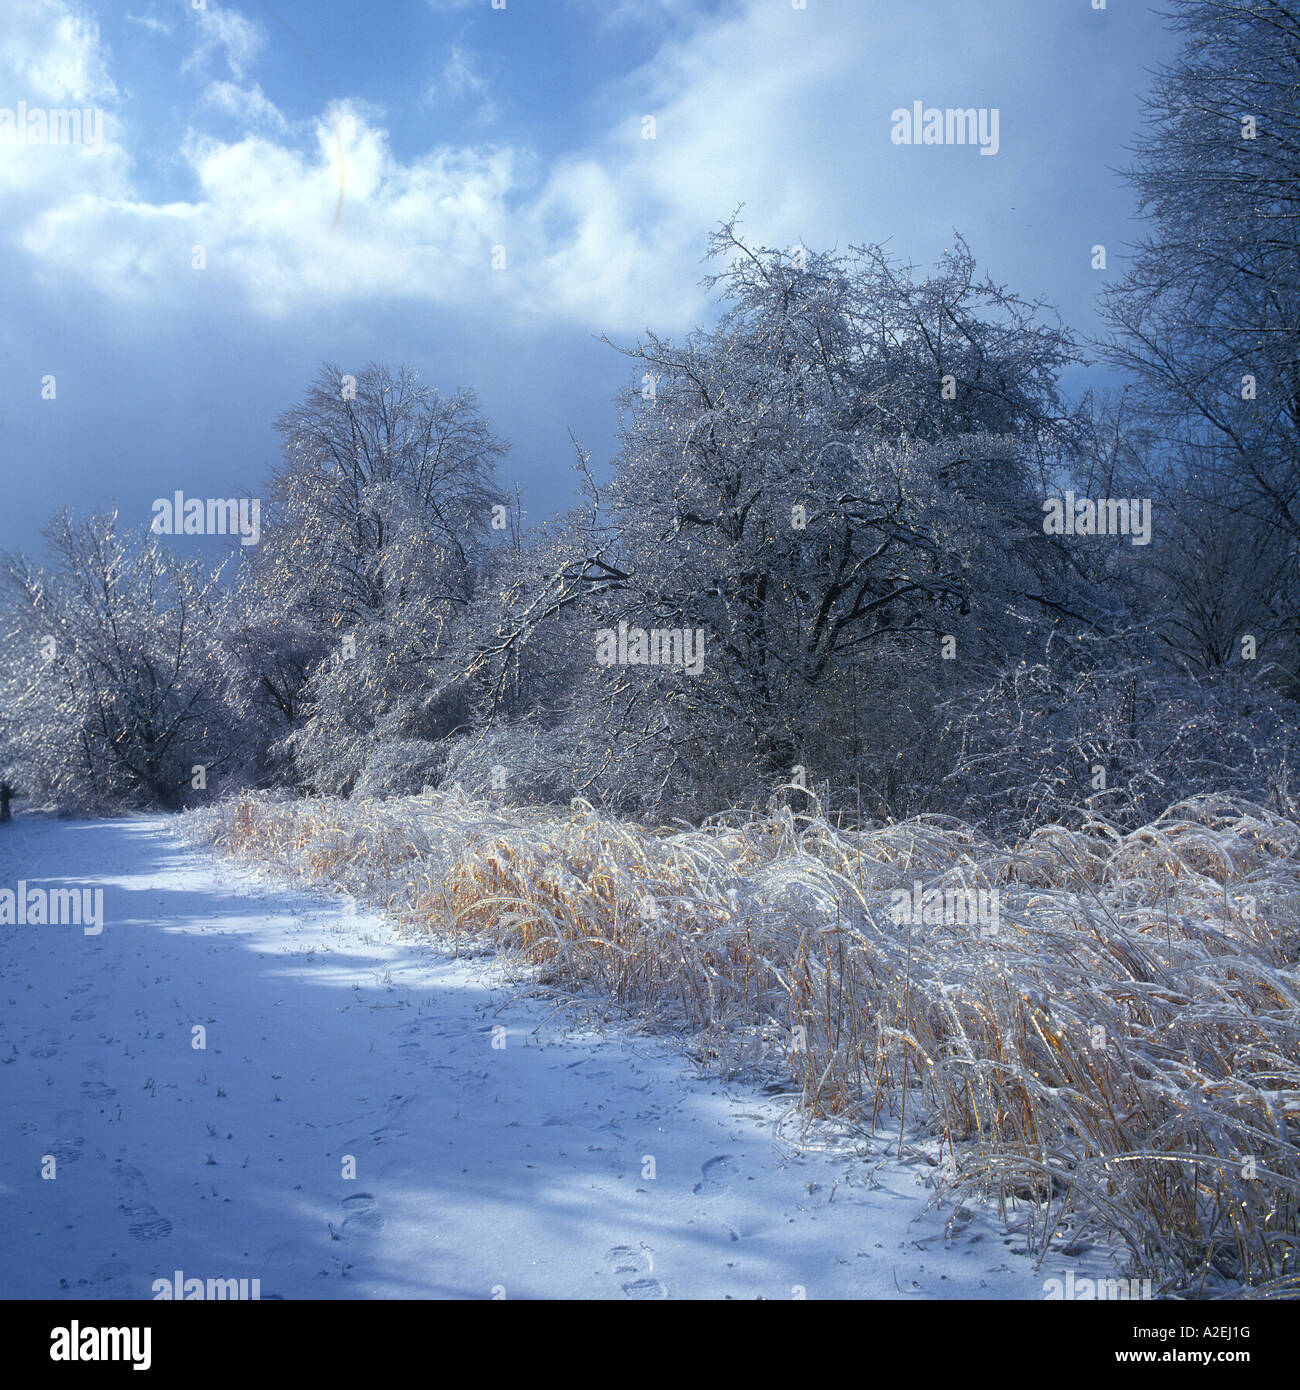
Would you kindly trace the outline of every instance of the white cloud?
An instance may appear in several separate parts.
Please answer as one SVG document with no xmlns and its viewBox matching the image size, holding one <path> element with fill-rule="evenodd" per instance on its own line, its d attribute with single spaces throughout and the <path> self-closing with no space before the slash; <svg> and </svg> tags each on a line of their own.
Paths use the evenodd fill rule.
<svg viewBox="0 0 1300 1390">
<path fill-rule="evenodd" d="M 167 37 L 171 37 L 174 31 L 171 23 L 158 17 L 154 14 L 138 15 L 128 12 L 125 17 L 127 22 L 134 24 L 151 32 Z"/>
<path fill-rule="evenodd" d="M 315 303 L 348 303 L 382 297 L 470 304 L 484 295 L 491 249 L 507 220 L 503 204 L 513 176 L 510 152 L 440 149 L 404 165 L 392 158 L 386 133 L 349 105 L 339 105 L 315 123 L 313 148 L 300 152 L 259 134 L 228 142 L 192 133 L 185 151 L 199 188 L 198 199 L 161 208 L 124 198 L 79 198 L 50 209 L 29 224 L 22 243 L 50 271 L 88 276 L 104 292 L 117 296 L 149 292 L 164 297 L 188 297 L 216 279 L 255 312 L 270 316 L 300 312 Z M 203 278 L 190 271 L 190 246 L 203 245 L 208 265 Z"/>
<path fill-rule="evenodd" d="M 118 92 L 108 72 L 108 56 L 94 19 L 70 0 L 10 0 L 0 12 L 0 88 L 14 108 L 20 100 L 30 107 L 73 109 L 92 113 L 89 122 L 82 116 L 83 144 L 0 145 L 0 187 L 5 199 L 5 223 L 12 228 L 37 209 L 84 192 L 113 195 L 125 189 L 129 162 L 114 105 Z M 97 148 L 89 130 L 101 133 Z"/>
<path fill-rule="evenodd" d="M 182 65 L 182 72 L 204 69 L 215 55 L 222 55 L 231 74 L 238 80 L 242 80 L 247 70 L 259 57 L 266 44 L 266 34 L 260 23 L 250 20 L 237 10 L 229 9 L 204 8 L 190 11 L 195 28 L 195 47 Z"/>
<path fill-rule="evenodd" d="M 454 46 L 443 68 L 440 88 L 452 96 L 477 95 L 487 95 L 488 83 L 476 69 L 472 56 L 463 48 Z"/>
<path fill-rule="evenodd" d="M 498 111 L 490 95 L 490 84 L 478 68 L 474 55 L 460 45 L 452 46 L 438 79 L 428 85 L 425 95 L 427 101 L 460 101 L 476 98 L 475 118 L 481 122 L 494 120 Z"/>
<path fill-rule="evenodd" d="M 215 81 L 207 87 L 201 99 L 204 105 L 242 122 L 247 127 L 268 127 L 282 134 L 288 130 L 288 121 L 276 106 L 266 96 L 258 83 L 244 89 L 228 81 Z"/>
<path fill-rule="evenodd" d="M 107 54 L 101 43 L 98 25 L 92 14 L 68 0 L 6 0 L 0 11 L 0 68 L 15 84 L 15 96 L 33 103 L 45 101 L 52 105 L 109 101 L 116 97 L 116 88 L 108 73 Z"/>
<path fill-rule="evenodd" d="M 836 173 L 860 160 L 864 131 L 826 128 L 823 111 L 855 109 L 872 21 L 848 5 L 809 21 L 808 12 L 749 0 L 720 17 L 696 18 L 689 31 L 673 33 L 641 69 L 604 87 L 594 97 L 609 132 L 597 146 L 558 162 L 526 213 L 539 245 L 546 247 L 544 289 L 554 310 L 582 318 L 601 312 L 627 326 L 685 327 L 701 315 L 700 264 L 706 233 L 741 202 L 746 203 L 746 231 L 760 241 L 786 246 L 823 225 L 829 203 L 853 206 L 861 194 L 835 185 Z M 654 116 L 654 139 L 643 139 L 642 117 Z"/>
<path fill-rule="evenodd" d="M 679 23 L 701 18 L 699 0 L 568 0 L 577 13 L 587 16 L 603 26 L 634 25 L 656 28 L 666 23 Z"/>
</svg>

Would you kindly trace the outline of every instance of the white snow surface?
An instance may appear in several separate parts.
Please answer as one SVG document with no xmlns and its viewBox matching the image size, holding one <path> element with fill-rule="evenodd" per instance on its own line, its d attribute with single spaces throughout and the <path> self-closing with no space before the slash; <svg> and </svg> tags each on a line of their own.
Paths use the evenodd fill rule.
<svg viewBox="0 0 1300 1390">
<path fill-rule="evenodd" d="M 452 957 L 437 941 L 399 936 L 383 918 L 262 879 L 173 840 L 163 816 L 80 822 L 28 815 L 0 828 L 0 886 L 104 887 L 104 930 L 92 937 L 76 926 L 0 926 L 0 1298 L 152 1299 L 155 1279 L 259 1279 L 262 1298 L 991 1298 L 1042 1299 L 1048 1277 L 1118 1274 L 1100 1252 L 1034 1263 L 983 1208 L 948 1236 L 949 1208 L 931 1207 L 933 1168 L 896 1159 L 896 1136 L 848 1139 L 823 1124 L 803 1131 L 784 1100 L 704 1074 L 671 1042 L 558 1005 L 496 959 Z M 192 1047 L 194 1025 L 206 1029 L 206 1049 Z M 355 1158 L 356 1179 L 343 1177 L 345 1155 Z"/>
</svg>

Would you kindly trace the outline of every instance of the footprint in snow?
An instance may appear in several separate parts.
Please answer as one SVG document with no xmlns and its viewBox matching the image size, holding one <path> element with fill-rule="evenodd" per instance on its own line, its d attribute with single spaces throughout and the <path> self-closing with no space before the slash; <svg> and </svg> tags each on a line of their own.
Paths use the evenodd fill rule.
<svg viewBox="0 0 1300 1390">
<path fill-rule="evenodd" d="M 668 1298 L 668 1290 L 662 1282 L 654 1278 L 643 1278 L 622 1284 L 623 1293 L 629 1298 L 640 1301 L 651 1300 L 663 1300 Z"/>
<path fill-rule="evenodd" d="M 73 1108 L 59 1111 L 55 1120 L 57 1136 L 47 1151 L 60 1163 L 66 1164 L 78 1161 L 83 1155 L 85 1139 L 76 1132 L 80 1129 L 83 1116 L 82 1110 Z"/>
<path fill-rule="evenodd" d="M 629 1246 L 616 1246 L 606 1253 L 605 1261 L 611 1273 L 615 1275 L 641 1274 L 648 1273 L 653 1266 L 645 1253 Z"/>
<path fill-rule="evenodd" d="M 150 1242 L 165 1238 L 172 1233 L 173 1227 L 169 1220 L 159 1215 L 156 1208 L 148 1204 L 122 1207 L 125 1214 L 131 1219 L 128 1228 L 129 1234 L 137 1240 Z"/>
<path fill-rule="evenodd" d="M 128 1220 L 128 1232 L 135 1239 L 146 1243 L 162 1239 L 172 1234 L 173 1226 L 170 1220 L 159 1215 L 157 1208 L 148 1201 L 149 1191 L 147 1182 L 141 1170 L 119 1160 L 111 1168 L 118 1191 L 119 1210 Z"/>
<path fill-rule="evenodd" d="M 48 1151 L 56 1160 L 60 1164 L 68 1164 L 78 1161 L 83 1155 L 85 1139 L 81 1136 L 57 1138 L 50 1146 Z"/>
<path fill-rule="evenodd" d="M 695 1195 L 713 1195 L 727 1190 L 730 1185 L 730 1173 L 731 1159 L 727 1156 L 717 1156 L 707 1161 L 702 1167 L 702 1179 L 692 1187 Z"/>
<path fill-rule="evenodd" d="M 605 1261 L 610 1273 L 619 1279 L 623 1293 L 629 1298 L 636 1300 L 660 1300 L 668 1298 L 668 1290 L 660 1280 L 651 1276 L 653 1252 L 646 1247 L 615 1246 L 605 1254 Z M 641 1276 L 632 1279 L 626 1276 Z"/>
<path fill-rule="evenodd" d="M 344 1239 L 373 1234 L 382 1228 L 385 1223 L 384 1217 L 375 1205 L 375 1198 L 370 1193 L 358 1193 L 343 1200 L 341 1205 L 348 1214 L 345 1218 L 340 1229 L 340 1236 Z"/>
<path fill-rule="evenodd" d="M 54 1030 L 44 1030 L 35 1035 L 34 1043 L 28 1050 L 31 1056 L 40 1059 L 50 1058 L 57 1054 L 60 1035 Z"/>
<path fill-rule="evenodd" d="M 116 1088 L 109 1086 L 105 1083 L 98 1081 L 83 1081 L 80 1088 L 83 1095 L 92 1100 L 101 1100 L 106 1099 L 117 1094 Z"/>
<path fill-rule="evenodd" d="M 142 1197 L 148 1194 L 148 1185 L 141 1170 L 137 1168 L 118 1163 L 112 1170 L 121 1191 L 125 1196 L 134 1197 Z"/>
</svg>

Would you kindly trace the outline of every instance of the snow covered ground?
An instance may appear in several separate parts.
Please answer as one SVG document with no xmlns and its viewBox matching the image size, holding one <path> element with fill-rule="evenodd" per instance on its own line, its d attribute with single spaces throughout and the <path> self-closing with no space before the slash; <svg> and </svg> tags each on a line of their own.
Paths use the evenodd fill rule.
<svg viewBox="0 0 1300 1390">
<path fill-rule="evenodd" d="M 0 829 L 0 885 L 103 886 L 105 929 L 93 936 L 76 926 L 0 926 L 0 1297 L 150 1298 L 155 1279 L 259 1279 L 262 1298 L 954 1298 L 1037 1298 L 1052 1275 L 1116 1275 L 1099 1254 L 1035 1264 L 981 1211 L 949 1238 L 923 1163 L 898 1162 L 884 1136 L 850 1146 L 826 1130 L 802 1136 L 779 1100 L 703 1076 L 668 1044 L 621 1026 L 589 1027 L 488 960 L 453 959 L 426 940 L 399 939 L 383 920 L 295 890 L 280 891 L 171 839 L 165 817 L 81 822 L 28 816 Z M 205 1049 L 193 1047 L 195 1025 L 206 1030 Z"/>
</svg>

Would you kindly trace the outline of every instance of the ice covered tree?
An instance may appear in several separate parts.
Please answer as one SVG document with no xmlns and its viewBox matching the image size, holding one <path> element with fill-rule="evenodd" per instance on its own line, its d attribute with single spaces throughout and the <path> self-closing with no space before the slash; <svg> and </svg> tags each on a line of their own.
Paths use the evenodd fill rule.
<svg viewBox="0 0 1300 1390">
<path fill-rule="evenodd" d="M 963 242 L 926 279 L 874 248 L 854 248 L 846 257 L 749 247 L 732 221 L 713 236 L 712 251 L 729 263 L 710 283 L 721 289 L 722 314 L 715 326 L 674 343 L 650 332 L 628 352 L 636 365 L 613 477 L 592 516 L 505 609 L 491 651 L 506 657 L 563 638 L 580 659 L 570 660 L 574 732 L 587 731 L 605 793 L 643 803 L 647 794 L 692 807 L 761 795 L 803 767 L 844 787 L 866 766 L 874 780 L 897 789 L 902 746 L 926 759 L 927 710 L 940 693 L 1015 649 L 1038 624 L 1081 621 L 1069 559 L 1043 537 L 1039 502 L 1045 474 L 1078 444 L 1080 424 L 1055 390 L 1057 371 L 1076 356 L 1071 338 L 1032 305 L 978 276 Z M 633 629 L 706 633 L 704 663 L 694 676 L 632 663 L 597 669 L 595 638 L 622 623 Z"/>
<path fill-rule="evenodd" d="M 477 569 L 491 534 L 492 508 L 500 504 L 494 468 L 505 447 L 490 431 L 471 391 L 445 395 L 420 383 L 413 371 L 372 364 L 353 376 L 327 364 L 303 400 L 278 419 L 284 459 L 271 481 L 263 542 L 244 568 L 232 655 L 244 664 L 271 743 L 292 756 L 295 772 L 308 785 L 334 791 L 348 791 L 379 741 L 442 738 L 460 721 L 456 706 L 435 696 L 442 681 L 437 662 L 472 593 Z"/>
<path fill-rule="evenodd" d="M 1061 557 L 1044 541 L 1038 504 L 1043 470 L 1069 447 L 1076 426 L 1055 388 L 1056 373 L 1076 353 L 1068 335 L 1015 295 L 979 277 L 961 240 L 928 278 L 871 247 L 852 248 L 846 257 L 749 247 L 729 223 L 713 237 L 711 250 L 729 261 L 717 278 L 726 306 L 716 328 L 675 345 L 650 334 L 632 350 L 640 379 L 654 382 L 653 393 L 632 391 L 609 508 L 618 526 L 623 566 L 635 576 L 639 608 L 713 633 L 716 682 L 686 687 L 685 709 L 699 728 L 701 699 L 728 725 L 743 727 L 755 774 L 776 779 L 811 761 L 838 775 L 868 754 L 879 773 L 907 735 L 904 690 L 944 689 L 1017 645 L 1027 610 L 1038 615 L 1069 603 Z"/>
<path fill-rule="evenodd" d="M 122 533 L 114 513 L 79 522 L 64 513 L 44 532 L 54 560 L 42 568 L 20 556 L 6 556 L 0 574 L 6 635 L 3 680 L 16 725 L 11 762 L 19 782 L 34 798 L 65 807 L 113 809 L 125 804 L 175 806 L 216 788 L 221 778 L 242 773 L 243 733 L 230 716 L 218 660 L 217 607 L 212 579 L 200 562 L 179 558 L 154 536 Z"/>
<path fill-rule="evenodd" d="M 1128 177 L 1148 226 L 1123 277 L 1102 299 L 1111 330 L 1103 348 L 1132 378 L 1131 398 L 1146 437 L 1143 452 L 1153 491 L 1162 501 L 1162 526 L 1148 556 L 1145 609 L 1159 636 L 1150 659 L 1183 680 L 1230 670 L 1268 679 L 1291 696 L 1298 689 L 1300 620 L 1300 8 L 1291 0 L 1174 0 L 1170 18 L 1183 43 L 1175 59 L 1157 72 Z"/>
<path fill-rule="evenodd" d="M 1129 176 L 1150 229 L 1138 243 L 1126 276 L 1105 296 L 1111 358 L 1133 375 L 1146 411 L 1185 466 L 1187 482 L 1207 504 L 1247 515 L 1261 540 L 1278 529 L 1292 541 L 1300 539 L 1300 7 L 1292 0 L 1173 0 L 1172 20 L 1185 41 L 1176 59 L 1158 72 Z"/>
</svg>

